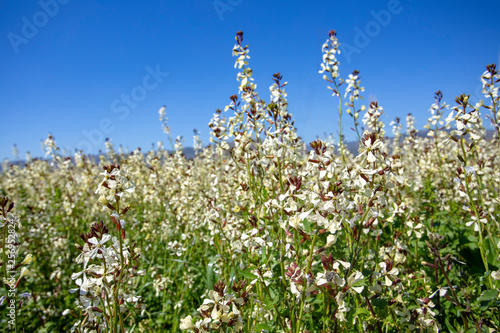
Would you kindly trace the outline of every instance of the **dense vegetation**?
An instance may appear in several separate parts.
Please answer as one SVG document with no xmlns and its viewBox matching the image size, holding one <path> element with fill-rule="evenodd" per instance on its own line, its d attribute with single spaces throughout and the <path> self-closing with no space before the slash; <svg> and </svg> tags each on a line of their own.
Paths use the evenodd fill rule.
<svg viewBox="0 0 500 333">
<path fill-rule="evenodd" d="M 500 250 L 499 201 L 500 162 L 498 74 L 495 65 L 489 65 L 482 76 L 484 101 L 472 106 L 467 95 L 458 96 L 451 108 L 437 91 L 424 137 L 414 127 L 414 117 L 407 115 L 405 134 L 400 119 L 391 122 L 393 139 L 387 139 L 382 108 L 375 101 L 364 107 L 360 100 L 363 90 L 357 70 L 344 80 L 339 77 L 337 33 L 332 31 L 323 47 L 322 75 L 339 101 L 339 134 L 342 139 L 342 119 L 349 115 L 360 143 L 358 153 L 352 154 L 341 139 L 338 145 L 323 139 L 306 144 L 298 137 L 288 106 L 282 74 L 274 74 L 269 103 L 259 98 L 248 62 L 249 47 L 242 44 L 243 34 L 239 31 L 233 53 L 237 59 L 239 89 L 224 110 L 218 110 L 210 122 L 212 145 L 203 148 L 197 134 L 195 140 L 196 158 L 187 160 L 182 153 L 182 140 L 176 140 L 172 153 L 164 149 L 128 153 L 116 152 L 110 140 L 98 162 L 78 151 L 71 159 L 61 155 L 52 135 L 45 142 L 48 160 L 32 159 L 21 165 L 5 163 L 0 182 L 2 229 L 0 274 L 3 279 L 0 323 L 3 332 L 10 329 L 20 332 L 176 332 L 183 329 L 194 332 L 400 332 L 412 331 L 489 332 L 500 331 Z M 482 111 L 493 123 L 494 138 L 486 140 Z M 159 114 L 165 133 L 171 138 L 164 107 Z"/>
</svg>

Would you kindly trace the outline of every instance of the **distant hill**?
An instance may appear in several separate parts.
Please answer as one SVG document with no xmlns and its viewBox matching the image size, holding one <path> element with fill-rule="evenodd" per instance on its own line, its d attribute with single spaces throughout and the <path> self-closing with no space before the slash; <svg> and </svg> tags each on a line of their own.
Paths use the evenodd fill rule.
<svg viewBox="0 0 500 333">
<path fill-rule="evenodd" d="M 345 143 L 346 148 L 354 155 L 358 155 L 359 146 L 359 142 L 355 141 L 350 141 Z M 196 155 L 194 149 L 191 147 L 187 147 L 183 149 L 183 153 L 186 159 L 194 159 Z M 417 136 L 421 138 L 426 138 L 429 131 L 430 130 L 425 129 L 421 130 L 418 130 Z M 486 131 L 486 139 L 491 140 L 495 132 L 492 128 Z M 26 160 L 18 160 L 16 161 L 9 161 L 10 164 L 17 165 L 24 165 Z M 99 155 L 93 154 L 95 155 L 90 155 L 85 157 L 95 160 L 93 161 L 99 161 Z M 306 142 L 306 149 L 308 153 L 312 149 L 309 144 L 309 142 Z M 389 141 L 391 145 L 393 137 L 386 137 Z M 68 157 L 74 162 L 74 156 Z M 229 145 L 232 146 L 232 141 Z"/>
</svg>

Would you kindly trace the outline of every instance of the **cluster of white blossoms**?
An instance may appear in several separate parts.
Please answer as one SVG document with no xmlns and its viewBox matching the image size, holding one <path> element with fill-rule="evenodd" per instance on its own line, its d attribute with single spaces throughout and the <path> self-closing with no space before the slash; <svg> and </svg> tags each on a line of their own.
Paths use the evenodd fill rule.
<svg viewBox="0 0 500 333">
<path fill-rule="evenodd" d="M 449 123 L 445 123 L 443 116 L 445 110 L 449 109 L 450 105 L 443 101 L 443 95 L 441 91 L 437 91 L 435 94 L 435 102 L 431 106 L 429 110 L 431 112 L 431 116 L 428 119 L 428 124 L 423 126 L 429 130 L 427 135 L 434 138 L 438 145 L 446 135 L 441 129 L 446 128 L 447 130 L 450 126 Z M 441 135 L 441 138 L 436 136 Z"/>
<path fill-rule="evenodd" d="M 234 283 L 231 288 L 234 291 L 230 293 L 228 288 L 222 281 L 215 284 L 213 290 L 208 291 L 208 298 L 204 300 L 202 305 L 197 310 L 203 318 L 193 322 L 193 317 L 189 316 L 182 319 L 180 323 L 180 329 L 198 333 L 206 333 L 216 331 L 242 332 L 244 328 L 244 324 L 242 320 L 241 309 L 246 305 L 250 298 L 249 288 L 245 287 L 245 283 Z"/>
<path fill-rule="evenodd" d="M 162 106 L 159 110 L 159 117 L 160 121 L 162 124 L 162 128 L 163 132 L 169 136 L 171 135 L 171 130 L 169 125 L 168 127 L 168 118 L 166 114 L 166 106 Z"/>
<path fill-rule="evenodd" d="M 203 142 L 200 137 L 200 132 L 196 130 L 194 130 L 193 141 L 193 148 L 196 154 L 202 150 L 203 146 Z"/>
<path fill-rule="evenodd" d="M 98 200 L 104 205 L 104 207 L 110 211 L 117 210 L 118 207 L 113 206 L 113 202 L 118 203 L 121 197 L 134 192 L 135 188 L 135 184 L 131 181 L 129 176 L 116 165 L 107 166 L 102 174 L 104 177 L 95 192 L 99 196 Z"/>
<path fill-rule="evenodd" d="M 81 253 L 75 260 L 78 264 L 83 264 L 83 270 L 79 272 L 72 274 L 72 278 L 78 287 L 70 290 L 70 293 L 78 292 L 78 306 L 82 311 L 86 318 L 84 323 L 78 320 L 73 327 L 74 331 L 83 326 L 85 331 L 91 332 L 98 327 L 106 328 L 107 324 L 103 317 L 103 312 L 102 308 L 110 308 L 109 300 L 101 298 L 101 294 L 103 294 L 111 296 L 111 285 L 114 280 L 115 275 L 120 268 L 118 253 L 114 250 L 113 246 L 119 245 L 117 239 L 113 239 L 113 243 L 111 246 L 106 244 L 111 238 L 106 227 L 102 223 L 94 224 L 91 229 L 91 233 L 96 235 L 87 239 L 83 247 L 79 246 Z M 102 261 L 102 264 L 88 264 L 97 261 Z M 68 308 L 63 314 L 72 313 Z"/>
<path fill-rule="evenodd" d="M 382 106 L 379 106 L 378 102 L 370 102 L 370 105 L 363 117 L 363 123 L 366 127 L 367 131 L 379 133 L 382 139 L 385 133 L 384 129 L 385 125 L 383 121 L 380 118 L 384 112 Z"/>
<path fill-rule="evenodd" d="M 352 74 L 349 74 L 348 79 L 347 78 L 345 82 L 349 85 L 346 88 L 344 98 L 347 98 L 348 94 L 349 96 L 349 102 L 352 103 L 360 98 L 360 93 L 365 91 L 364 87 L 361 87 L 361 82 L 359 74 L 359 71 L 355 70 Z M 348 105 L 348 102 L 346 102 L 346 105 Z"/>
<path fill-rule="evenodd" d="M 347 107 L 346 112 L 353 118 L 354 122 L 354 128 L 359 140 L 361 136 L 358 129 L 359 123 L 359 112 L 366 112 L 366 105 L 361 105 L 358 109 L 355 105 L 355 100 L 362 99 L 361 92 L 365 91 L 364 87 L 361 87 L 361 82 L 358 70 L 354 70 L 352 74 L 349 74 L 349 78 L 345 81 L 348 85 L 345 90 L 344 99 L 348 97 L 345 103 Z"/>
<path fill-rule="evenodd" d="M 481 77 L 481 81 L 483 86 L 482 88 L 482 92 L 486 97 L 490 97 L 493 99 L 492 102 L 497 102 L 499 97 L 499 88 L 496 84 L 500 81 L 500 73 L 496 69 L 496 64 L 492 64 L 487 66 L 487 70 L 483 73 Z"/>
<path fill-rule="evenodd" d="M 446 119 L 446 124 L 455 121 L 456 129 L 451 132 L 452 138 L 455 134 L 462 138 L 468 134 L 471 141 L 476 143 L 483 138 L 484 138 L 485 132 L 480 115 L 479 108 L 472 106 L 469 102 L 470 95 L 463 94 L 456 98 L 457 106 L 452 107 L 451 111 Z M 470 106 L 472 110 L 467 110 Z"/>
<path fill-rule="evenodd" d="M 48 157 L 50 156 L 51 157 L 55 158 L 57 155 L 59 149 L 58 148 L 54 138 L 50 133 L 46 140 L 42 142 L 42 148 L 45 152 L 45 156 Z"/>
<path fill-rule="evenodd" d="M 322 47 L 323 57 L 323 61 L 321 64 L 321 69 L 318 73 L 323 74 L 323 79 L 329 82 L 334 82 L 339 76 L 339 62 L 336 56 L 340 53 L 340 44 L 338 41 L 336 31 L 332 30 L 329 34 L 329 39 L 324 43 Z M 333 91 L 333 96 L 339 96 L 338 88 L 327 87 Z M 330 78 L 325 74 L 325 72 L 329 73 L 331 77 Z"/>
<path fill-rule="evenodd" d="M 176 154 L 181 154 L 183 150 L 183 142 L 184 140 L 182 136 L 177 136 L 174 147 Z"/>
<path fill-rule="evenodd" d="M 100 327 L 102 329 L 109 328 L 110 319 L 115 311 L 121 316 L 129 311 L 131 307 L 144 310 L 140 297 L 120 286 L 129 282 L 133 276 L 144 275 L 141 271 L 134 272 L 128 268 L 133 260 L 138 260 L 140 253 L 137 248 L 122 247 L 121 253 L 116 249 L 120 249 L 120 240 L 108 234 L 109 230 L 101 222 L 92 225 L 90 234 L 82 235 L 85 244 L 78 247 L 82 253 L 75 259 L 77 263 L 83 264 L 83 270 L 73 274 L 71 277 L 78 287 L 70 290 L 70 293 L 78 292 L 78 298 L 77 303 L 85 319 L 74 322 L 73 331 L 91 332 Z M 63 314 L 73 313 L 68 308 Z"/>
<path fill-rule="evenodd" d="M 222 110 L 217 110 L 217 112 L 213 114 L 213 116 L 209 124 L 210 129 L 211 127 L 210 138 L 210 142 L 215 142 L 219 143 L 218 148 L 222 145 L 223 150 L 229 149 L 229 146 L 226 141 L 222 141 L 228 138 L 227 127 L 227 119 L 222 114 Z M 219 156 L 223 152 L 218 151 Z"/>
<path fill-rule="evenodd" d="M 81 234 L 84 245 L 75 245 L 81 253 L 75 261 L 83 266 L 83 270 L 73 273 L 71 277 L 78 287 L 70 290 L 71 293 L 78 292 L 77 304 L 84 318 L 74 323 L 71 331 L 82 332 L 97 332 L 103 329 L 124 331 L 124 315 L 135 308 L 143 312 L 146 308 L 141 302 L 141 297 L 134 293 L 133 284 L 135 278 L 144 275 L 143 270 L 138 270 L 135 264 L 141 256 L 140 248 L 126 244 L 126 221 L 121 217 L 126 214 L 130 206 L 120 209 L 120 203 L 128 195 L 134 192 L 135 186 L 131 181 L 129 176 L 121 170 L 119 165 L 104 166 L 103 178 L 95 193 L 99 195 L 99 200 L 108 212 L 118 232 L 118 237 L 111 236 L 109 230 L 102 221 L 91 225 L 89 233 Z M 68 309 L 63 314 L 71 314 L 78 318 L 75 313 Z"/>
</svg>

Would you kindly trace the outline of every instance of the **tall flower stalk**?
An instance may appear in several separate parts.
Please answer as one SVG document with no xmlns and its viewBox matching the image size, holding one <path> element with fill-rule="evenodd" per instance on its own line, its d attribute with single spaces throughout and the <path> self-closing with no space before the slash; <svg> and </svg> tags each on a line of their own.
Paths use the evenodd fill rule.
<svg viewBox="0 0 500 333">
<path fill-rule="evenodd" d="M 137 263 L 140 256 L 140 249 L 134 245 L 126 245 L 126 224 L 124 217 L 131 206 L 124 205 L 122 201 L 135 190 L 135 186 L 128 175 L 120 169 L 119 165 L 112 165 L 104 166 L 103 179 L 96 191 L 99 196 L 99 201 L 107 212 L 116 229 L 117 236 L 112 236 L 105 224 L 101 222 L 92 224 L 89 233 L 81 234 L 84 245 L 76 245 L 81 252 L 75 262 L 83 264 L 83 270 L 73 274 L 72 278 L 79 287 L 70 291 L 79 293 L 78 301 L 81 315 L 84 318 L 74 323 L 73 330 L 77 332 L 126 332 L 126 319 L 134 309 L 144 310 L 141 299 L 132 288 L 134 279 L 143 273 L 137 270 Z M 67 310 L 66 312 L 78 317 L 74 312 Z"/>
<path fill-rule="evenodd" d="M 332 91 L 332 96 L 336 96 L 339 98 L 338 115 L 338 125 L 339 145 L 342 157 L 343 164 L 346 165 L 344 142 L 344 138 L 342 132 L 342 97 L 340 93 L 340 86 L 344 83 L 344 79 L 339 78 L 339 61 L 336 54 L 340 54 L 340 44 L 337 38 L 337 33 L 334 29 L 329 32 L 329 39 L 322 45 L 323 61 L 321 64 L 321 69 L 318 73 L 323 74 L 323 79 L 335 86 L 333 87 L 328 86 L 328 89 Z"/>
</svg>

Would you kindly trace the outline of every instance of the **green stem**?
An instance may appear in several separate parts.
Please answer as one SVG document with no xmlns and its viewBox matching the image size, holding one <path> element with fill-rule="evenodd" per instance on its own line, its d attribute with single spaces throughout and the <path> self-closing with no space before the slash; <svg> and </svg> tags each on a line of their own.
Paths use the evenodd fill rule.
<svg viewBox="0 0 500 333">
<path fill-rule="evenodd" d="M 471 191 L 469 185 L 468 176 L 466 172 L 465 179 L 466 191 L 469 199 L 470 205 L 474 212 L 479 231 L 479 247 L 482 260 L 486 271 L 489 271 L 489 267 L 484 247 L 483 231 L 483 227 L 480 221 L 480 215 L 474 202 Z M 460 141 L 463 155 L 464 169 L 467 165 L 467 159 L 464 144 L 464 139 L 462 134 Z M 494 287 L 491 279 L 491 274 L 488 279 L 490 289 Z"/>
<path fill-rule="evenodd" d="M 346 165 L 346 161 L 344 153 L 344 148 L 342 134 L 342 98 L 340 94 L 339 87 L 335 79 L 334 78 L 334 82 L 339 99 L 339 106 L 338 108 L 339 118 L 338 122 L 339 126 L 339 133 L 338 131 L 339 137 L 339 145 L 341 152 L 342 159 L 343 165 L 344 166 Z"/>
<path fill-rule="evenodd" d="M 454 300 L 456 304 L 456 306 L 461 306 L 461 305 L 456 294 L 453 286 L 444 268 L 443 267 L 442 261 L 439 253 L 438 250 L 435 250 L 435 254 L 439 262 L 439 267 L 444 276 L 446 280 L 453 297 Z M 468 331 L 468 323 L 467 318 L 463 312 L 460 312 L 463 320 L 464 321 L 465 331 Z"/>
<path fill-rule="evenodd" d="M 308 277 L 310 269 L 312 264 L 312 260 L 314 252 L 314 248 L 317 238 L 318 232 L 317 230 L 314 236 L 310 249 L 310 251 L 305 276 L 305 283 L 301 299 L 299 316 L 297 326 L 297 333 L 299 333 L 302 323 L 302 318 L 304 306 L 304 301 L 307 287 L 308 283 Z"/>
</svg>

